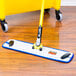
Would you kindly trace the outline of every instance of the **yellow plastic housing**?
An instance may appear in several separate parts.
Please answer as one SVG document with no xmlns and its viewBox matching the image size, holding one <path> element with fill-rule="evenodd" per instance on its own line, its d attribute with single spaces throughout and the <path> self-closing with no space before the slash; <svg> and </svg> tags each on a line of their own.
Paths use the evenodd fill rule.
<svg viewBox="0 0 76 76">
<path fill-rule="evenodd" d="M 5 17 L 6 16 L 14 14 L 18 14 L 21 13 L 34 11 L 39 10 L 41 9 L 42 1 L 40 0 L 21 0 L 23 1 L 19 0 L 0 0 L 0 19 L 4 19 Z M 61 0 L 45 0 L 45 8 L 53 8 L 57 10 L 61 9 L 60 8 Z"/>
</svg>

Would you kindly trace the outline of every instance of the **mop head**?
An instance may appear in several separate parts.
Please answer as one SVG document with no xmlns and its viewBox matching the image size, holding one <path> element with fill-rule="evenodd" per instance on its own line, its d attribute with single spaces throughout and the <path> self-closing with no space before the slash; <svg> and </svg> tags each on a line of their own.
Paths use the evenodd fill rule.
<svg viewBox="0 0 76 76">
<path fill-rule="evenodd" d="M 40 57 L 48 59 L 57 61 L 61 62 L 68 63 L 73 59 L 74 55 L 74 54 L 67 51 L 56 49 L 48 47 L 44 47 L 43 46 L 42 51 L 41 51 L 37 49 L 32 49 L 33 44 L 31 43 L 21 41 L 17 40 L 9 40 L 3 44 L 2 47 L 8 49 L 17 51 L 22 52 L 28 54 L 29 54 Z"/>
</svg>

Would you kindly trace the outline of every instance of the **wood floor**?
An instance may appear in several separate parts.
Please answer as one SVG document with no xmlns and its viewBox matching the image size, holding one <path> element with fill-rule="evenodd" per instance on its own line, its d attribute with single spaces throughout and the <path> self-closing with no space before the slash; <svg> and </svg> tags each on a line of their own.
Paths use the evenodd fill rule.
<svg viewBox="0 0 76 76">
<path fill-rule="evenodd" d="M 50 60 L 45 59 L 22 53 L 10 50 L 9 50 L 2 48 L 2 44 L 9 39 L 15 39 L 24 41 L 28 42 L 33 43 L 36 41 L 37 34 L 39 22 L 39 17 L 40 11 L 33 12 L 21 14 L 15 15 L 10 16 L 6 17 L 6 19 L 8 23 L 9 30 L 8 33 L 3 33 L 0 26 L 0 76 L 76 76 L 76 7 L 61 7 L 61 10 L 63 14 L 63 21 L 61 22 L 56 21 L 54 11 L 54 9 L 51 9 L 50 14 L 45 14 L 43 26 L 43 29 L 42 42 L 44 46 L 55 48 L 69 51 L 74 53 L 74 58 L 71 62 L 67 64 Z"/>
</svg>

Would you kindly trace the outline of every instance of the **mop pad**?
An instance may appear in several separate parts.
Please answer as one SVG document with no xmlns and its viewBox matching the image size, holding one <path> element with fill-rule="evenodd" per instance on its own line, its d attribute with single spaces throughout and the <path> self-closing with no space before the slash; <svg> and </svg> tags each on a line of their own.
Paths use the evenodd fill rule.
<svg viewBox="0 0 76 76">
<path fill-rule="evenodd" d="M 56 49 L 48 47 L 44 47 L 43 46 L 42 51 L 41 51 L 37 49 L 32 49 L 33 44 L 31 43 L 21 41 L 17 40 L 9 40 L 3 44 L 2 47 L 8 49 L 17 51 L 22 52 L 28 54 L 29 54 L 40 57 L 48 59 L 57 61 L 61 62 L 68 63 L 73 59 L 74 55 L 74 54 L 67 51 Z"/>
</svg>

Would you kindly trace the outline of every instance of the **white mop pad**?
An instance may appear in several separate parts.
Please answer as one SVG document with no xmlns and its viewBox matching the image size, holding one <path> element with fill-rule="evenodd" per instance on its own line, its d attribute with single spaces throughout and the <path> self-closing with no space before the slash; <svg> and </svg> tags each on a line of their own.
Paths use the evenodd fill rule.
<svg viewBox="0 0 76 76">
<path fill-rule="evenodd" d="M 21 52 L 28 54 L 29 54 L 40 57 L 48 59 L 57 61 L 61 62 L 68 63 L 73 59 L 74 55 L 74 54 L 67 51 L 56 49 L 48 47 L 44 47 L 43 46 L 42 51 L 36 49 L 32 49 L 33 44 L 31 43 L 21 41 L 17 40 L 13 40 L 14 42 L 13 46 L 9 46 L 9 41 L 11 40 L 9 40 L 3 44 L 2 47 L 4 48 L 13 50 Z"/>
</svg>

